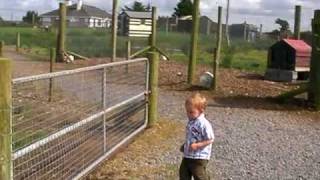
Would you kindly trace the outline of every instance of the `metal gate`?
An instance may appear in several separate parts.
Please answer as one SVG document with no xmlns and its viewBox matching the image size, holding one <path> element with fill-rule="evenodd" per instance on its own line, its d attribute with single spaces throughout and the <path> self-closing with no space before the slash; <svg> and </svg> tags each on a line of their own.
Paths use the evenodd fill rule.
<svg viewBox="0 0 320 180">
<path fill-rule="evenodd" d="M 147 117 L 147 101 L 146 92 L 148 92 L 148 74 L 149 64 L 146 58 L 113 63 L 35 76 L 13 79 L 13 85 L 12 140 L 13 179 L 17 180 L 38 179 L 78 179 L 87 173 L 121 146 L 146 127 Z"/>
</svg>

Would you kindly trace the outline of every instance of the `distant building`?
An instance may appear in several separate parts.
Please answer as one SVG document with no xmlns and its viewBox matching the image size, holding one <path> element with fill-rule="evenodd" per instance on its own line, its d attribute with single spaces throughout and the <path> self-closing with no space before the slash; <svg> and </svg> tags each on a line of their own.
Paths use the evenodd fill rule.
<svg viewBox="0 0 320 180">
<path fill-rule="evenodd" d="M 257 26 L 250 24 L 248 24 L 245 22 L 241 24 L 232 24 L 229 29 L 230 35 L 233 38 L 242 38 L 247 41 L 251 42 L 256 40 L 259 36 L 260 33 Z"/>
<path fill-rule="evenodd" d="M 80 1 L 76 4 L 71 5 L 67 6 L 67 23 L 68 27 L 84 27 L 93 28 L 97 27 L 104 28 L 109 28 L 111 25 L 111 15 L 105 11 L 96 7 L 88 5 L 83 4 L 81 0 L 78 0 Z M 54 26 L 58 24 L 59 20 L 59 9 L 40 15 L 40 22 L 42 26 Z"/>
<path fill-rule="evenodd" d="M 152 32 L 152 12 L 145 12 L 127 11 L 123 11 L 119 16 L 119 34 L 124 36 L 135 37 L 149 37 Z"/>
<path fill-rule="evenodd" d="M 178 17 L 180 18 L 174 17 L 160 17 L 158 23 L 159 28 L 162 29 L 168 29 L 168 31 L 175 31 L 185 33 L 191 33 L 192 31 L 192 16 L 185 16 L 183 17 Z M 205 16 L 201 16 L 200 19 L 200 24 L 199 31 L 201 34 L 205 34 L 208 35 L 213 34 L 217 32 L 217 23 L 211 20 L 209 17 Z M 223 29 L 225 29 L 225 25 L 223 25 Z"/>
</svg>

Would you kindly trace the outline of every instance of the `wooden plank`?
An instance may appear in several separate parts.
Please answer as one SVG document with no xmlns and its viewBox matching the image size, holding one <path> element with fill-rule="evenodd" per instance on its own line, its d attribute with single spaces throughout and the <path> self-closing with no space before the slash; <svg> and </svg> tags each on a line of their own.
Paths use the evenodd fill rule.
<svg viewBox="0 0 320 180">
<path fill-rule="evenodd" d="M 112 39 L 111 37 L 112 43 L 112 56 L 111 60 L 113 63 L 116 59 L 117 55 L 117 34 L 118 18 L 118 0 L 113 0 L 113 4 L 112 19 Z"/>
<path fill-rule="evenodd" d="M 64 62 L 65 43 L 66 25 L 66 14 L 67 9 L 65 4 L 64 3 L 60 3 L 59 6 L 59 23 L 58 36 L 56 54 L 57 54 L 56 58 L 56 62 Z"/>
<path fill-rule="evenodd" d="M 159 53 L 157 52 L 150 52 L 149 55 L 149 62 L 150 66 L 149 71 L 149 89 L 151 92 L 149 95 L 148 102 L 149 100 L 148 107 L 148 127 L 152 127 L 158 120 L 158 97 L 159 89 L 158 91 L 159 73 Z"/>
<path fill-rule="evenodd" d="M 5 44 L 4 41 L 1 41 L 0 44 L 0 57 L 3 57 L 3 53 Z"/>
<path fill-rule="evenodd" d="M 212 85 L 212 90 L 217 90 L 219 74 L 219 66 L 221 49 L 222 39 L 222 8 L 220 5 L 218 8 L 218 24 L 217 28 L 218 28 L 217 32 L 217 36 L 216 47 L 214 57 L 213 69 L 213 73 L 214 77 Z"/>
<path fill-rule="evenodd" d="M 20 35 L 19 31 L 16 35 L 16 52 L 19 52 L 21 44 L 20 46 L 20 44 L 21 40 L 20 42 Z"/>
<path fill-rule="evenodd" d="M 12 105 L 11 78 L 12 69 L 11 60 L 3 58 L 0 58 L 0 90 L 1 88 L 0 95 L 0 179 L 7 180 L 12 180 L 12 167 L 11 152 L 12 136 L 11 138 L 12 128 L 11 120 L 12 116 L 11 114 L 12 110 L 11 107 Z"/>
<path fill-rule="evenodd" d="M 319 62 L 320 56 L 320 10 L 316 10 L 314 14 L 314 17 L 312 21 L 312 30 L 313 36 L 312 51 L 310 75 L 310 86 L 308 95 L 309 97 L 309 101 L 312 102 L 316 110 L 320 110 L 320 60 Z"/>
<path fill-rule="evenodd" d="M 200 11 L 199 13 L 200 0 L 194 0 L 193 7 L 193 22 L 191 38 L 190 56 L 189 60 L 188 71 L 188 84 L 192 85 L 194 83 L 195 77 L 196 66 L 197 58 L 198 39 L 199 35 L 199 25 L 200 21 L 199 17 Z"/>
</svg>

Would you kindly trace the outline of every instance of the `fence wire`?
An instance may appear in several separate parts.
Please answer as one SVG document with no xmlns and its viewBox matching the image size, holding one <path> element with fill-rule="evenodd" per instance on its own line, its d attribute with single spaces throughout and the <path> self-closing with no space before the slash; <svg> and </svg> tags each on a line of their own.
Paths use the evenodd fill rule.
<svg viewBox="0 0 320 180">
<path fill-rule="evenodd" d="M 112 150 L 132 134 L 145 125 L 146 119 L 146 99 L 145 95 L 147 84 L 147 62 L 145 58 L 124 63 L 105 66 L 101 65 L 82 70 L 43 75 L 13 80 L 13 146 L 13 172 L 15 180 L 40 179 L 72 179 L 87 171 L 91 164 L 96 162 Z"/>
</svg>

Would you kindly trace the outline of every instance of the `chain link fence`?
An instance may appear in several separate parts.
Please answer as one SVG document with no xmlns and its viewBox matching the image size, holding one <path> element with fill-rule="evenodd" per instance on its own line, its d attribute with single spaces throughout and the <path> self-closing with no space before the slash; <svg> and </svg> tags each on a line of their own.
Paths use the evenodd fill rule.
<svg viewBox="0 0 320 180">
<path fill-rule="evenodd" d="M 146 127 L 147 115 L 146 106 L 147 102 L 146 95 L 148 88 L 148 59 L 142 58 L 129 61 L 120 62 L 53 73 L 15 79 L 13 81 L 13 118 L 12 122 L 13 144 L 13 174 L 15 180 L 42 179 L 78 179 L 87 173 L 96 165 L 107 157 L 124 143 Z"/>
</svg>

